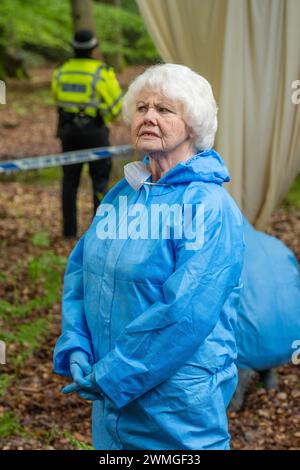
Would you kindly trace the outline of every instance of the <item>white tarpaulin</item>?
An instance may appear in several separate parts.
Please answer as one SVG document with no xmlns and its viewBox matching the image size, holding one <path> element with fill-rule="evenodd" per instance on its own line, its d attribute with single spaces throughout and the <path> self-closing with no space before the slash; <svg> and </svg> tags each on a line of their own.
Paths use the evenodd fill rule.
<svg viewBox="0 0 300 470">
<path fill-rule="evenodd" d="M 264 228 L 272 211 L 282 200 L 300 168 L 300 105 L 292 103 L 292 83 L 300 78 L 300 0 L 137 0 L 146 25 L 164 61 L 188 65 L 210 81 L 219 107 L 219 128 L 215 147 L 224 159 L 230 170 L 231 182 L 227 187 L 249 220 L 259 228 Z"/>
</svg>

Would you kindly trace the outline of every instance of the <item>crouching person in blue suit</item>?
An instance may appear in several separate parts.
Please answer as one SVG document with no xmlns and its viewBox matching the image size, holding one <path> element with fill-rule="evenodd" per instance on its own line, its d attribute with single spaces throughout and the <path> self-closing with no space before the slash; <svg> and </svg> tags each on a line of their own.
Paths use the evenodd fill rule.
<svg viewBox="0 0 300 470">
<path fill-rule="evenodd" d="M 230 449 L 226 409 L 237 385 L 235 326 L 244 248 L 242 214 L 222 184 L 229 181 L 229 175 L 222 159 L 212 148 L 217 127 L 217 110 L 211 87 L 205 79 L 185 66 L 166 64 L 149 68 L 133 82 L 124 98 L 123 117 L 131 126 L 132 143 L 144 156 L 143 161 L 129 163 L 125 168 L 125 177 L 107 193 L 99 208 L 91 226 L 78 242 L 71 254 L 65 274 L 62 311 L 62 331 L 54 350 L 54 371 L 74 381 L 63 389 L 65 393 L 75 392 L 86 400 L 93 400 L 93 443 L 96 449 Z"/>
<path fill-rule="evenodd" d="M 236 411 L 243 407 L 246 394 L 251 383 L 258 373 L 265 389 L 278 388 L 276 376 L 276 368 L 281 365 L 291 363 L 294 351 L 294 345 L 300 337 L 300 274 L 297 260 L 291 250 L 282 242 L 274 237 L 255 229 L 244 216 L 245 253 L 242 274 L 242 287 L 238 311 L 236 336 L 238 349 L 238 356 L 237 363 L 239 370 L 239 383 L 230 407 Z"/>
</svg>

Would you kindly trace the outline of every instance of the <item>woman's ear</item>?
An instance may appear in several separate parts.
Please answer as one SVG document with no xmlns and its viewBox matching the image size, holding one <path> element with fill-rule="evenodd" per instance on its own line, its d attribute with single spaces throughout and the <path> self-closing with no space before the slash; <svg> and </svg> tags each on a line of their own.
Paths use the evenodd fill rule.
<svg viewBox="0 0 300 470">
<path fill-rule="evenodd" d="M 193 141 L 195 141 L 196 137 L 195 131 L 191 128 L 189 128 L 188 131 L 189 138 Z"/>
<path fill-rule="evenodd" d="M 186 128 L 188 136 L 189 139 L 194 140 L 196 137 L 195 132 L 190 126 L 186 125 Z"/>
<path fill-rule="evenodd" d="M 186 132 L 187 136 L 186 139 L 192 141 L 193 143 L 196 139 L 196 135 L 194 129 L 191 127 L 186 123 L 185 122 L 186 126 Z"/>
</svg>

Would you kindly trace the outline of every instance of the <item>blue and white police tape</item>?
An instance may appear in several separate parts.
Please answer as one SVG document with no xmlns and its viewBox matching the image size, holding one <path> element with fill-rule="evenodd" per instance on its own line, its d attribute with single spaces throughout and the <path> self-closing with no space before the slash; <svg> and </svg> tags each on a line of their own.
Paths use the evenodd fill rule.
<svg viewBox="0 0 300 470">
<path fill-rule="evenodd" d="M 90 149 L 74 151 L 51 155 L 4 161 L 0 161 L 0 173 L 6 173 L 29 170 L 46 168 L 63 165 L 68 165 L 76 163 L 87 162 L 102 159 L 109 157 L 123 156 L 126 155 L 130 156 L 133 151 L 133 145 L 122 145 L 118 146 L 102 147 Z"/>
</svg>

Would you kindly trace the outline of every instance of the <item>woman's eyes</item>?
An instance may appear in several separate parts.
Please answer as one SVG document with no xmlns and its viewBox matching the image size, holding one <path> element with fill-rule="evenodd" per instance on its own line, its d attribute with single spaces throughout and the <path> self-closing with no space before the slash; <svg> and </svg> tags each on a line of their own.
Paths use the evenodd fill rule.
<svg viewBox="0 0 300 470">
<path fill-rule="evenodd" d="M 143 112 L 147 110 L 147 107 L 145 106 L 138 106 L 137 109 L 139 112 Z"/>
<path fill-rule="evenodd" d="M 172 111 L 170 109 L 163 107 L 158 107 L 156 108 L 159 113 L 171 113 Z M 138 106 L 137 109 L 138 112 L 147 112 L 148 108 L 147 106 L 141 105 L 143 106 Z"/>
</svg>

